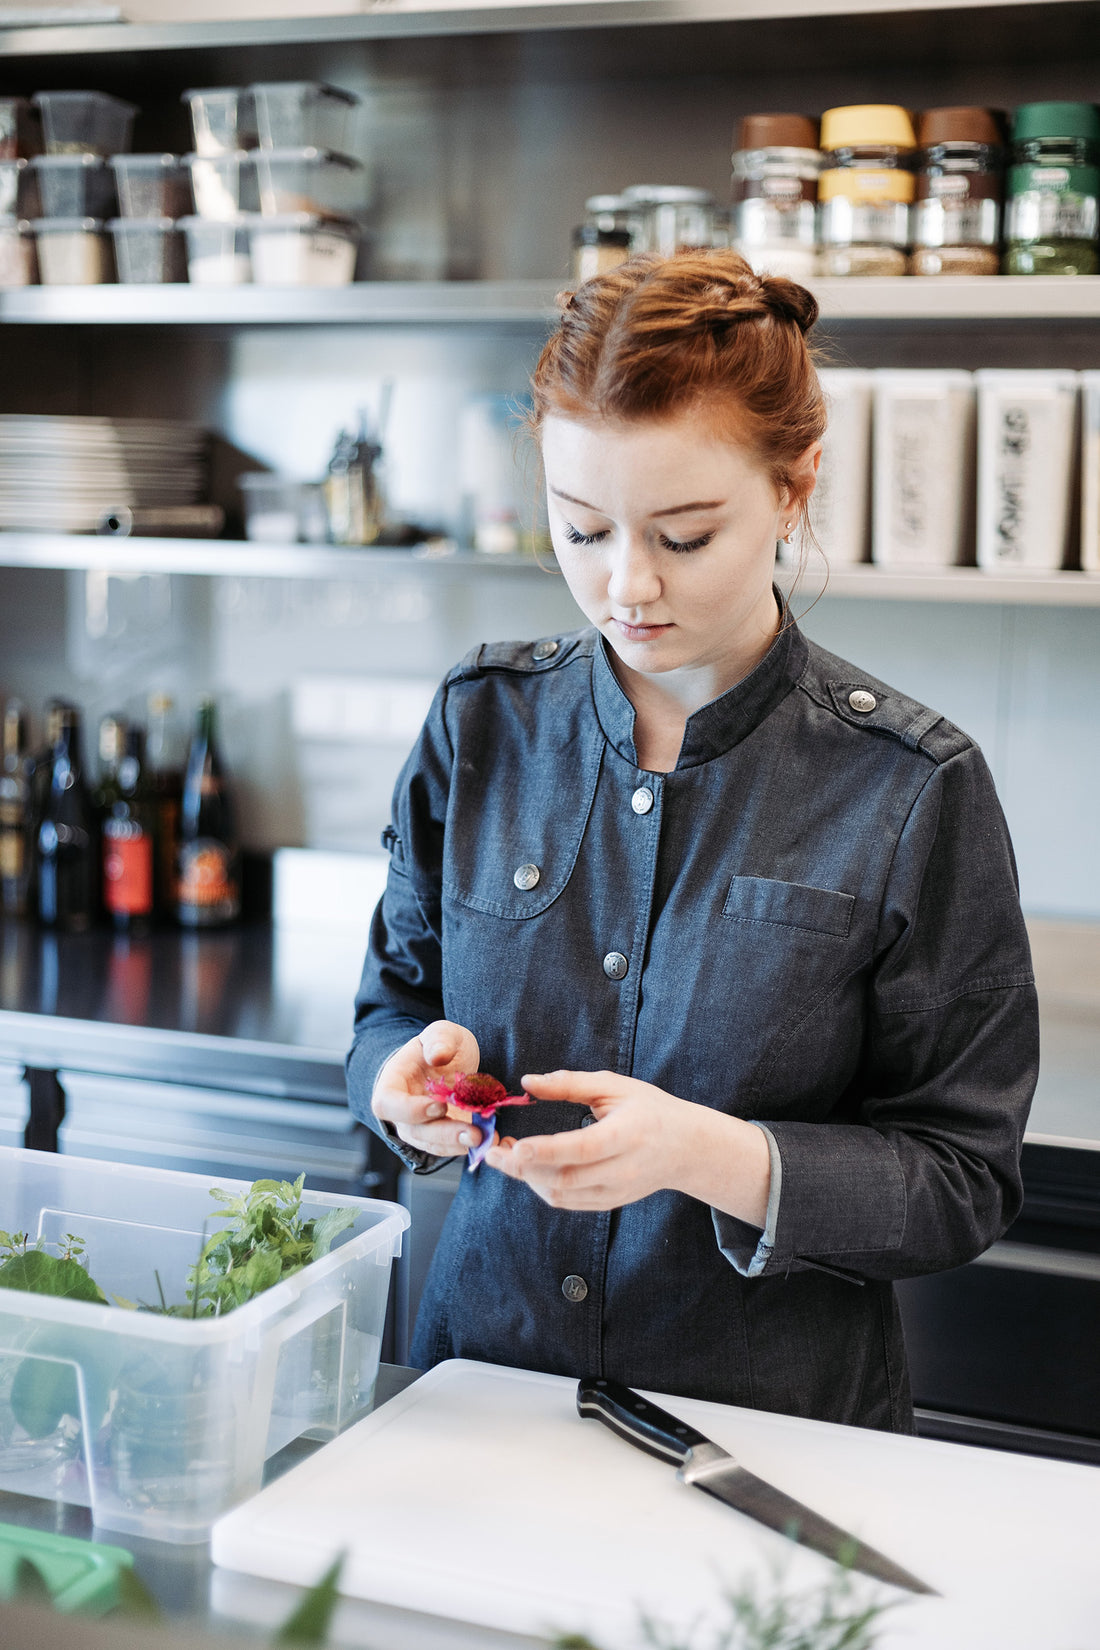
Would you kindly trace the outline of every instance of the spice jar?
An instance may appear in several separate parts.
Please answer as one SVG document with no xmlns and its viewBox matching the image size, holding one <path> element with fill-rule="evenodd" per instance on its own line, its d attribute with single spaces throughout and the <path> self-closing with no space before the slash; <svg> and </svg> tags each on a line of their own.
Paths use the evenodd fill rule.
<svg viewBox="0 0 1100 1650">
<path fill-rule="evenodd" d="M 1025 275 L 1040 274 L 1059 275 L 1094 274 L 1100 271 L 1097 242 L 1100 201 L 1100 110 L 1088 103 L 1050 102 L 1023 105 L 1015 110 L 1005 202 L 1006 248 L 1003 265 L 1005 274 Z"/>
<path fill-rule="evenodd" d="M 636 185 L 624 190 L 622 198 L 627 204 L 633 237 L 634 250 L 668 256 L 682 250 L 710 249 L 715 245 L 715 199 L 710 193 L 696 188 L 676 186 Z"/>
<path fill-rule="evenodd" d="M 820 139 L 826 162 L 818 181 L 821 273 L 833 276 L 888 276 L 906 274 L 909 237 L 909 206 L 914 197 L 915 181 L 910 167 L 917 142 L 908 110 L 893 105 L 858 105 L 830 109 L 822 115 Z"/>
<path fill-rule="evenodd" d="M 572 280 L 579 284 L 589 279 L 607 272 L 630 257 L 632 236 L 626 229 L 604 229 L 589 223 L 577 227 L 572 234 Z"/>
<path fill-rule="evenodd" d="M 916 199 L 912 213 L 912 250 L 909 271 L 915 275 L 997 275 L 1000 269 L 1001 189 L 1001 134 L 995 113 L 985 108 L 955 107 L 927 110 L 918 116 L 917 135 L 920 152 L 917 158 Z"/>
<path fill-rule="evenodd" d="M 801 282 L 815 275 L 817 266 L 816 229 L 818 178 L 823 159 L 818 147 L 817 122 L 798 114 L 755 114 L 743 118 L 735 135 L 732 162 L 732 244 L 760 273 L 781 274 Z"/>
</svg>

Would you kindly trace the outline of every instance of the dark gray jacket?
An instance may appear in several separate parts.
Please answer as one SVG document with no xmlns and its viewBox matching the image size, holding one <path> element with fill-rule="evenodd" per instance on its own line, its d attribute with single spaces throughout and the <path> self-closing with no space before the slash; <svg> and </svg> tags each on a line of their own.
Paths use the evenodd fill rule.
<svg viewBox="0 0 1100 1650">
<path fill-rule="evenodd" d="M 372 926 L 347 1074 L 352 1109 L 367 1122 L 376 1071 L 396 1047 L 441 1015 L 474 1031 L 485 1069 L 513 1088 L 524 1071 L 610 1068 L 766 1126 L 773 1156 L 772 1198 L 765 1233 L 669 1190 L 606 1214 L 553 1211 L 522 1184 L 486 1168 L 464 1176 L 428 1278 L 412 1355 L 423 1366 L 457 1355 L 566 1374 L 599 1373 L 645 1388 L 876 1427 L 910 1430 L 913 1416 L 892 1279 L 964 1264 L 999 1236 L 1020 1208 L 1019 1150 L 1038 1065 L 1037 1008 L 1009 838 L 987 766 L 973 742 L 943 718 L 812 644 L 790 623 L 749 677 L 691 716 L 674 772 L 640 771 L 632 741 L 633 715 L 595 631 L 476 649 L 446 678 L 395 790 L 390 881 Z M 542 1104 L 507 1114 L 510 1134 L 582 1127 L 581 1108 Z M 423 1173 L 437 1161 L 401 1151 Z"/>
</svg>

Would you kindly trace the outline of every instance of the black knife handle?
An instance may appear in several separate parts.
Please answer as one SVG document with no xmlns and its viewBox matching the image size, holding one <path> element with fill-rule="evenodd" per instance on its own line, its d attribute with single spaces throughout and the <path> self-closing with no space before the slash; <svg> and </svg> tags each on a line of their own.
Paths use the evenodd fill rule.
<svg viewBox="0 0 1100 1650">
<path fill-rule="evenodd" d="M 577 1409 L 582 1418 L 596 1418 L 638 1447 L 666 1462 L 682 1465 L 691 1449 L 708 1442 L 704 1435 L 619 1382 L 603 1378 L 585 1377 L 580 1380 L 577 1390 Z"/>
</svg>

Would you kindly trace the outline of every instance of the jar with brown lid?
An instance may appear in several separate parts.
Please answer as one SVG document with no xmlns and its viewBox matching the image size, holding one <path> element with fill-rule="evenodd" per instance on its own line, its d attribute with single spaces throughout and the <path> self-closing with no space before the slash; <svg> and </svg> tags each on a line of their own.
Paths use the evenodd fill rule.
<svg viewBox="0 0 1100 1650">
<path fill-rule="evenodd" d="M 979 107 L 951 107 L 925 111 L 918 116 L 917 133 L 919 148 L 915 203 L 912 212 L 912 249 L 909 272 L 916 275 L 996 275 L 1000 268 L 1002 173 L 1002 132 L 995 112 Z"/>
<path fill-rule="evenodd" d="M 909 207 L 914 197 L 915 182 L 911 168 L 916 139 L 909 111 L 895 105 L 855 105 L 830 109 L 822 115 L 820 140 L 826 163 L 818 182 L 822 274 L 837 276 L 905 275 L 909 240 Z"/>
<path fill-rule="evenodd" d="M 761 273 L 782 274 L 799 281 L 813 277 L 817 267 L 816 242 L 817 180 L 822 165 L 817 122 L 799 114 L 756 114 L 743 117 L 735 134 L 732 161 L 731 244 Z"/>
</svg>

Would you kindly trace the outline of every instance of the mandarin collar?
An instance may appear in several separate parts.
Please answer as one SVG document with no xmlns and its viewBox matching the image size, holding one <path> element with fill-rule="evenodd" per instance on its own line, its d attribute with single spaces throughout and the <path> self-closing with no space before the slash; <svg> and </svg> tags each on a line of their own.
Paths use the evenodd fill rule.
<svg viewBox="0 0 1100 1650">
<path fill-rule="evenodd" d="M 804 672 L 808 656 L 807 643 L 778 591 L 782 627 L 765 655 L 748 675 L 688 717 L 676 769 L 692 767 L 725 754 L 751 733 L 788 694 Z M 609 660 L 609 645 L 597 631 L 592 668 L 593 694 L 597 715 L 606 738 L 623 758 L 638 765 L 634 739 L 635 710 L 618 681 Z"/>
</svg>

